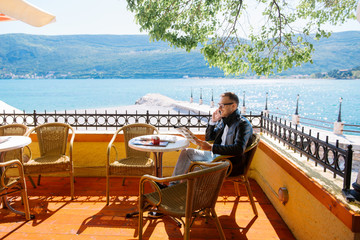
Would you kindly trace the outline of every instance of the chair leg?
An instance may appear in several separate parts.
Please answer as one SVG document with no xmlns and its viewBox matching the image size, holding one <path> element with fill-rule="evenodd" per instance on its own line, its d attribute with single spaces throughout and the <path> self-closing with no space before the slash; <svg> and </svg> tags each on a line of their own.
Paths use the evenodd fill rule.
<svg viewBox="0 0 360 240">
<path fill-rule="evenodd" d="M 106 205 L 109 205 L 109 177 L 107 174 L 106 179 Z"/>
<path fill-rule="evenodd" d="M 122 186 L 126 185 L 125 184 L 125 179 L 127 178 L 124 177 L 122 182 Z"/>
<path fill-rule="evenodd" d="M 138 229 L 139 239 L 142 239 L 143 229 L 143 217 L 144 209 L 142 207 L 143 204 L 141 200 L 139 200 L 139 208 L 138 221 L 139 219 L 138 225 Z"/>
<path fill-rule="evenodd" d="M 74 175 L 72 171 L 70 173 L 70 180 L 71 194 L 71 200 L 75 199 L 74 198 Z"/>
<path fill-rule="evenodd" d="M 221 239 L 225 240 L 226 238 L 220 222 L 214 209 L 210 209 L 211 214 L 213 219 L 215 220 L 216 226 L 220 236 L 220 240 Z"/>
<path fill-rule="evenodd" d="M 7 208 L 6 203 L 6 196 L 1 196 L 3 197 L 0 197 L 1 199 L 1 203 L 3 208 Z"/>
<path fill-rule="evenodd" d="M 34 189 L 35 187 L 36 189 L 36 186 L 31 176 L 29 175 L 28 174 L 28 178 L 31 183 Z"/>
<path fill-rule="evenodd" d="M 39 186 L 40 185 L 41 175 L 39 173 L 38 178 L 37 186 L 38 185 Z"/>
<path fill-rule="evenodd" d="M 24 207 L 25 216 L 26 220 L 30 220 L 35 218 L 35 216 L 31 214 L 30 215 L 30 210 L 28 198 L 26 189 L 24 187 L 21 192 L 22 200 Z"/>
<path fill-rule="evenodd" d="M 234 187 L 236 196 L 240 196 L 240 193 L 239 182 L 237 181 L 232 182 L 234 183 Z"/>
<path fill-rule="evenodd" d="M 191 221 L 191 217 L 185 217 L 184 233 L 184 238 L 182 239 L 186 240 L 190 239 L 190 229 Z"/>
<path fill-rule="evenodd" d="M 252 192 L 250 185 L 250 184 L 247 178 L 245 180 L 245 184 L 249 199 L 251 203 L 253 211 L 256 216 L 258 216 L 258 214 L 255 203 Z"/>
</svg>

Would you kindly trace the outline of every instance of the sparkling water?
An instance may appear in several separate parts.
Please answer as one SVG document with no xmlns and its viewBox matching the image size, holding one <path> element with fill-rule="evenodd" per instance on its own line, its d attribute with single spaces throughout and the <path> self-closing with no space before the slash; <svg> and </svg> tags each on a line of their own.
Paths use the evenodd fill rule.
<svg viewBox="0 0 360 240">
<path fill-rule="evenodd" d="M 148 93 L 159 93 L 177 100 L 189 101 L 192 91 L 194 102 L 198 102 L 201 94 L 204 104 L 209 104 L 213 95 L 216 104 L 220 94 L 226 91 L 231 91 L 237 93 L 240 99 L 240 106 L 243 106 L 243 95 L 245 91 L 245 105 L 248 112 L 259 113 L 265 108 L 266 94 L 268 92 L 268 109 L 273 112 L 289 115 L 295 114 L 297 94 L 299 94 L 299 104 L 298 111 L 300 116 L 320 120 L 332 122 L 337 121 L 339 110 L 339 97 L 343 98 L 342 105 L 341 120 L 347 124 L 355 124 L 360 125 L 360 80 L 297 79 L 213 79 L 209 78 L 185 79 L 50 79 L 0 80 L 0 100 L 19 109 L 28 112 L 35 110 L 39 112 L 59 110 L 90 109 L 112 107 L 124 105 L 132 105 L 140 98 Z"/>
</svg>

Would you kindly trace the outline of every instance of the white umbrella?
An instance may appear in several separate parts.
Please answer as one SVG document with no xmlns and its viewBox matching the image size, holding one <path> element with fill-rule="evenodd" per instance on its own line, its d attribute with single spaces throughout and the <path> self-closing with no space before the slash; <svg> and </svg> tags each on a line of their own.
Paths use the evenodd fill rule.
<svg viewBox="0 0 360 240">
<path fill-rule="evenodd" d="M 40 27 L 45 25 L 56 21 L 54 16 L 38 8 L 23 0 L 0 0 L 0 13 L 4 14 L 4 17 L 8 17 L 19 20 L 36 27 Z"/>
</svg>

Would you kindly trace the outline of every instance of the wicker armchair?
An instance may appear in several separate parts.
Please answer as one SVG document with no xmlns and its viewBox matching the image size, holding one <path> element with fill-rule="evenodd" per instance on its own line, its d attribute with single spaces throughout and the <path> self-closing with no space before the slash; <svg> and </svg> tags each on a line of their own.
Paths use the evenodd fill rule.
<svg viewBox="0 0 360 240">
<path fill-rule="evenodd" d="M 26 220 L 34 219 L 34 215 L 31 215 L 29 205 L 27 193 L 26 185 L 22 163 L 18 160 L 11 160 L 0 164 L 0 168 L 2 168 L 1 174 L 0 185 L 0 197 L 3 198 L 3 202 L 9 209 L 18 214 L 25 216 Z M 10 206 L 7 201 L 7 195 L 16 193 L 21 192 L 22 201 L 24 206 L 24 212 L 17 211 Z M 18 176 L 14 177 L 6 177 L 6 173 L 9 168 L 13 168 L 16 167 L 18 171 Z"/>
<path fill-rule="evenodd" d="M 216 221 L 215 222 L 221 239 L 226 239 L 215 210 L 215 206 L 219 192 L 222 186 L 229 164 L 228 162 L 221 162 L 219 163 L 192 163 L 187 174 L 180 175 L 172 177 L 160 178 L 148 175 L 144 175 L 140 181 L 139 206 L 139 239 L 142 239 L 143 227 L 143 212 L 149 210 L 159 212 L 172 217 L 178 218 L 184 225 L 184 239 L 189 239 L 190 235 L 190 228 L 195 218 L 204 214 Z M 181 181 L 183 182 L 163 189 L 160 189 L 156 183 L 170 182 L 171 181 Z M 145 182 L 150 182 L 152 186 L 156 191 L 151 193 L 145 194 Z M 181 219 L 185 216 L 185 222 Z"/>
<path fill-rule="evenodd" d="M 257 133 L 253 133 L 251 140 L 251 145 L 246 148 L 244 153 L 245 155 L 246 162 L 246 166 L 244 166 L 244 170 L 243 174 L 235 176 L 229 176 L 232 170 L 232 166 L 231 161 L 228 159 L 234 156 L 226 155 L 222 155 L 214 159 L 213 162 L 218 162 L 225 161 L 230 163 L 230 166 L 225 181 L 232 181 L 234 184 L 235 192 L 237 196 L 240 196 L 239 184 L 245 184 L 246 190 L 253 209 L 254 214 L 257 216 L 258 214 L 253 197 L 252 191 L 250 185 L 248 178 L 248 171 L 259 142 L 260 141 L 260 137 Z"/>
<path fill-rule="evenodd" d="M 106 188 L 107 206 L 109 203 L 109 178 L 112 176 L 118 176 L 123 177 L 123 186 L 126 177 L 140 177 L 146 174 L 154 174 L 154 161 L 150 157 L 150 152 L 143 152 L 132 149 L 128 145 L 128 141 L 133 138 L 144 135 L 158 134 L 158 131 L 153 125 L 138 123 L 127 125 L 117 130 L 114 134 L 108 146 L 107 151 L 106 174 Z M 115 143 L 116 138 L 122 131 L 124 135 L 124 141 L 126 157 L 119 160 L 118 152 L 119 154 L 118 148 Z M 112 155 L 116 155 L 114 161 L 110 158 L 115 156 Z"/>
<path fill-rule="evenodd" d="M 30 159 L 28 162 L 24 163 L 24 169 L 25 175 L 39 175 L 38 180 L 38 186 L 40 183 L 41 174 L 49 173 L 68 172 L 70 177 L 71 195 L 71 199 L 75 198 L 74 197 L 74 189 L 73 160 L 72 156 L 73 146 L 75 135 L 74 129 L 69 125 L 64 123 L 48 123 L 36 127 L 29 131 L 28 135 L 35 132 L 37 136 L 39 147 L 40 153 L 40 157 L 34 159 Z M 69 144 L 69 153 L 70 154 L 66 155 L 69 133 L 71 133 L 71 136 Z M 36 187 L 32 180 L 31 181 L 32 185 Z"/>
<path fill-rule="evenodd" d="M 0 126 L 0 136 L 9 136 L 13 135 L 18 136 L 24 136 L 28 130 L 28 127 L 22 124 L 10 124 L 8 125 Z M 27 159 L 23 159 L 23 148 L 9 151 L 6 152 L 4 157 L 4 161 L 8 161 L 10 160 L 17 159 L 21 161 L 21 162 L 29 160 Z"/>
</svg>

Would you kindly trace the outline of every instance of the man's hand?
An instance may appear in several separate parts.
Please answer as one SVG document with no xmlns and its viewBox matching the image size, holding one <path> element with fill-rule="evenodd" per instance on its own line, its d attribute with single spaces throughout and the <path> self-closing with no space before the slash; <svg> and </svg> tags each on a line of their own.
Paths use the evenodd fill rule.
<svg viewBox="0 0 360 240">
<path fill-rule="evenodd" d="M 205 141 L 199 140 L 201 139 L 196 138 L 195 140 L 197 144 L 198 145 L 199 145 L 202 150 L 211 151 L 212 147 L 212 144 L 209 143 Z"/>
<path fill-rule="evenodd" d="M 215 122 L 219 121 L 222 117 L 221 115 L 221 111 L 218 109 L 217 109 L 213 112 L 212 117 L 212 121 Z"/>
</svg>

